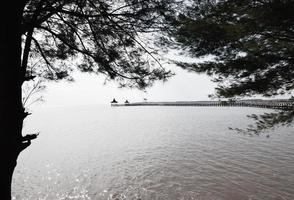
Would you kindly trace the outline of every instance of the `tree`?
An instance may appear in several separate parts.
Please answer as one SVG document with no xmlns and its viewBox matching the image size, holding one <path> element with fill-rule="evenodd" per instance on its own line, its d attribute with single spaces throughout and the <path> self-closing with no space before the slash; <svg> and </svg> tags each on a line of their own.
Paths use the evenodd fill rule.
<svg viewBox="0 0 294 200">
<path fill-rule="evenodd" d="M 113 2 L 106 0 L 19 0 L 17 1 L 6 1 L 2 3 L 0 40 L 0 84 L 1 96 L 0 121 L 1 143 L 0 198 L 4 200 L 11 199 L 11 181 L 17 158 L 21 151 L 30 145 L 32 139 L 36 138 L 37 134 L 22 135 L 23 120 L 29 115 L 23 104 L 22 86 L 24 82 L 39 78 L 50 80 L 70 79 L 70 71 L 76 67 L 83 72 L 100 73 L 104 74 L 110 79 L 117 80 L 121 86 L 144 88 L 150 86 L 155 80 L 164 80 L 172 74 L 163 68 L 155 56 L 156 52 L 151 47 L 147 48 L 144 41 L 139 40 L 142 36 L 146 36 L 144 40 L 149 37 L 151 32 L 159 32 L 165 29 L 167 25 L 166 20 L 173 12 L 173 0 L 121 0 Z"/>
<path fill-rule="evenodd" d="M 174 28 L 171 33 L 180 46 L 181 49 L 187 52 L 189 56 L 195 57 L 210 56 L 213 58 L 209 61 L 198 63 L 193 63 L 177 62 L 178 65 L 187 70 L 199 73 L 205 73 L 212 77 L 212 80 L 218 84 L 215 96 L 229 98 L 259 95 L 270 97 L 285 94 L 293 92 L 294 86 L 294 18 L 293 12 L 294 2 L 290 0 L 242 0 L 238 1 L 230 0 L 207 0 L 205 1 L 193 1 L 184 14 L 180 14 L 173 22 Z M 255 128 L 248 129 L 248 131 L 252 131 L 257 134 L 266 128 L 273 127 L 279 124 L 284 125 L 292 123 L 294 115 L 294 108 L 275 114 L 266 114 L 260 117 L 252 116 L 258 121 Z"/>
</svg>

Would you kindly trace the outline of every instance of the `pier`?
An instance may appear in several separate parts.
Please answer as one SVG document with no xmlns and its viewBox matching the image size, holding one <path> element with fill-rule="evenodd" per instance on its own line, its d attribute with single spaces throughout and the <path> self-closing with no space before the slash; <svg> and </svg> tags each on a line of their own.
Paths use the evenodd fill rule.
<svg viewBox="0 0 294 200">
<path fill-rule="evenodd" d="M 279 99 L 275 100 L 248 100 L 226 101 L 186 101 L 164 102 L 143 102 L 125 103 L 121 104 L 117 103 L 112 103 L 111 106 L 188 106 L 209 107 L 254 107 L 261 108 L 276 109 L 289 110 L 294 108 L 294 100 L 284 99 Z"/>
</svg>

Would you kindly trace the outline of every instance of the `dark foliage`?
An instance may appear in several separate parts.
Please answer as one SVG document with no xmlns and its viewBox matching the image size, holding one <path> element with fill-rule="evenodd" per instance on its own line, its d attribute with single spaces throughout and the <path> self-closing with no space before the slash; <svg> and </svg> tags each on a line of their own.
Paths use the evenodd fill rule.
<svg viewBox="0 0 294 200">
<path fill-rule="evenodd" d="M 174 22 L 176 28 L 172 33 L 183 50 L 187 51 L 190 56 L 197 57 L 212 55 L 214 59 L 203 63 L 178 63 L 182 68 L 199 73 L 205 73 L 213 77 L 213 81 L 217 82 L 216 96 L 229 98 L 250 96 L 255 95 L 261 95 L 268 97 L 290 93 L 294 90 L 294 17 L 293 13 L 294 5 L 294 1 L 288 0 L 242 0 L 238 1 L 230 0 L 208 0 L 206 1 L 194 1 L 185 14 L 181 14 Z M 273 121 L 277 124 L 277 117 L 273 114 Z M 292 115 L 288 112 L 287 116 L 291 117 Z M 286 120 L 281 120 L 282 124 Z"/>
<path fill-rule="evenodd" d="M 146 1 L 136 0 L 120 0 L 115 2 L 106 0 L 29 0 L 26 4 L 23 15 L 22 28 L 24 39 L 24 45 L 22 63 L 22 67 L 27 77 L 42 77 L 49 80 L 70 79 L 70 72 L 75 66 L 83 72 L 100 73 L 105 74 L 108 78 L 117 80 L 121 86 L 144 88 L 151 85 L 155 80 L 164 80 L 173 74 L 166 70 L 161 65 L 156 57 L 156 53 L 152 48 L 146 47 L 145 42 L 140 40 L 140 37 L 155 32 L 160 32 L 164 30 L 167 25 L 166 18 L 170 15 L 174 5 L 173 0 L 150 0 Z"/>
<path fill-rule="evenodd" d="M 270 129 L 274 129 L 280 126 L 291 126 L 293 122 L 294 118 L 294 109 L 290 110 L 284 110 L 271 113 L 265 113 L 261 115 L 251 114 L 253 115 L 248 115 L 247 117 L 252 119 L 256 121 L 254 125 L 252 124 L 248 126 L 248 127 L 244 129 L 236 128 L 229 128 L 230 130 L 234 130 L 240 133 L 247 135 L 258 135 L 266 130 Z"/>
</svg>

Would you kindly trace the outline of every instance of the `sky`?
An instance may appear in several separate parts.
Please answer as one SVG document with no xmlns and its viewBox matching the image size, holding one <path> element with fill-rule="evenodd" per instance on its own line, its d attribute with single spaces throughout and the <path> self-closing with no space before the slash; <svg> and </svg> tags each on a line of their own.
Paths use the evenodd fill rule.
<svg viewBox="0 0 294 200">
<path fill-rule="evenodd" d="M 176 66 L 172 66 L 171 69 L 177 74 L 165 82 L 157 81 L 152 87 L 147 89 L 146 92 L 137 89 L 119 88 L 117 83 L 113 81 L 105 83 L 105 77 L 102 75 L 97 75 L 85 73 L 75 73 L 73 76 L 75 81 L 70 83 L 65 81 L 46 83 L 46 90 L 42 94 L 44 98 L 44 102 L 38 104 L 38 106 L 66 106 L 85 105 L 108 104 L 114 97 L 119 102 L 124 102 L 126 99 L 130 102 L 136 102 L 141 101 L 145 98 L 149 101 L 179 101 L 202 100 L 209 100 L 208 95 L 213 93 L 215 85 L 206 75 L 201 75 L 183 70 Z"/>
<path fill-rule="evenodd" d="M 105 82 L 105 76 L 101 74 L 101 75 L 78 72 L 74 72 L 73 77 L 75 81 L 73 82 L 62 81 L 56 82 L 45 82 L 46 88 L 43 92 L 35 94 L 38 96 L 42 95 L 44 100 L 43 102 L 38 102 L 28 107 L 30 108 L 49 107 L 80 106 L 87 105 L 106 105 L 110 103 L 114 97 L 119 103 L 123 103 L 126 99 L 130 102 L 139 102 L 144 101 L 145 97 L 149 102 L 160 101 L 194 101 L 211 100 L 207 95 L 214 94 L 216 85 L 217 84 L 212 82 L 208 76 L 204 74 L 198 74 L 194 72 L 189 72 L 173 64 L 168 64 L 167 68 L 176 74 L 165 82 L 158 81 L 151 87 L 146 89 L 146 92 L 137 89 L 123 88 L 119 88 L 118 82 L 112 81 Z M 178 55 L 173 52 L 169 55 L 167 57 L 180 61 L 193 62 L 200 62 L 213 59 L 213 57 L 207 57 L 195 59 L 180 56 L 174 57 Z M 289 98 L 291 95 L 275 97 L 277 98 Z M 257 96 L 254 98 L 262 98 L 264 97 Z"/>
<path fill-rule="evenodd" d="M 208 76 L 204 74 L 200 75 L 194 72 L 189 72 L 180 68 L 174 64 L 169 64 L 164 66 L 176 74 L 165 82 L 159 80 L 151 87 L 146 89 L 146 92 L 137 89 L 123 88 L 119 88 L 118 82 L 112 81 L 105 82 L 105 75 L 99 74 L 101 75 L 78 72 L 74 72 L 72 75 L 75 81 L 73 82 L 62 81 L 56 82 L 53 81 L 45 83 L 46 89 L 42 92 L 37 94 L 32 99 L 42 95 L 44 100 L 43 102 L 38 102 L 30 106 L 30 108 L 51 106 L 55 107 L 89 105 L 111 104 L 110 103 L 114 97 L 119 103 L 123 103 L 126 99 L 130 102 L 141 102 L 146 98 L 148 102 L 155 101 L 186 101 L 209 100 L 208 94 L 213 94 L 216 84 L 212 82 Z M 168 60 L 170 59 L 179 61 L 192 62 L 201 62 L 213 59 L 214 58 L 209 56 L 197 59 L 179 55 L 178 52 L 170 51 L 168 54 L 164 55 Z"/>
</svg>

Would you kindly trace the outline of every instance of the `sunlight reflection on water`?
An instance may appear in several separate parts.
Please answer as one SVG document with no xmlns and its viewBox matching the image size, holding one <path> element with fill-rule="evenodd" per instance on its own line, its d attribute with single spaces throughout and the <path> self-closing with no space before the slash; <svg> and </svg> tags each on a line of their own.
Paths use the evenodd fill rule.
<svg viewBox="0 0 294 200">
<path fill-rule="evenodd" d="M 40 137 L 20 156 L 14 177 L 13 188 L 13 195 L 16 200 L 36 199 L 53 200 L 77 199 L 86 200 L 128 200 L 167 200 L 171 199 L 188 200 L 290 200 L 294 199 L 294 137 L 292 133 L 293 127 L 280 128 L 270 133 L 271 137 L 252 137 L 236 134 L 227 127 L 245 127 L 249 122 L 245 115 L 252 113 L 261 113 L 265 110 L 252 108 L 156 107 L 129 107 L 125 108 L 97 107 L 73 107 L 69 108 L 44 109 L 35 113 L 25 124 L 25 132 L 41 131 Z"/>
</svg>

